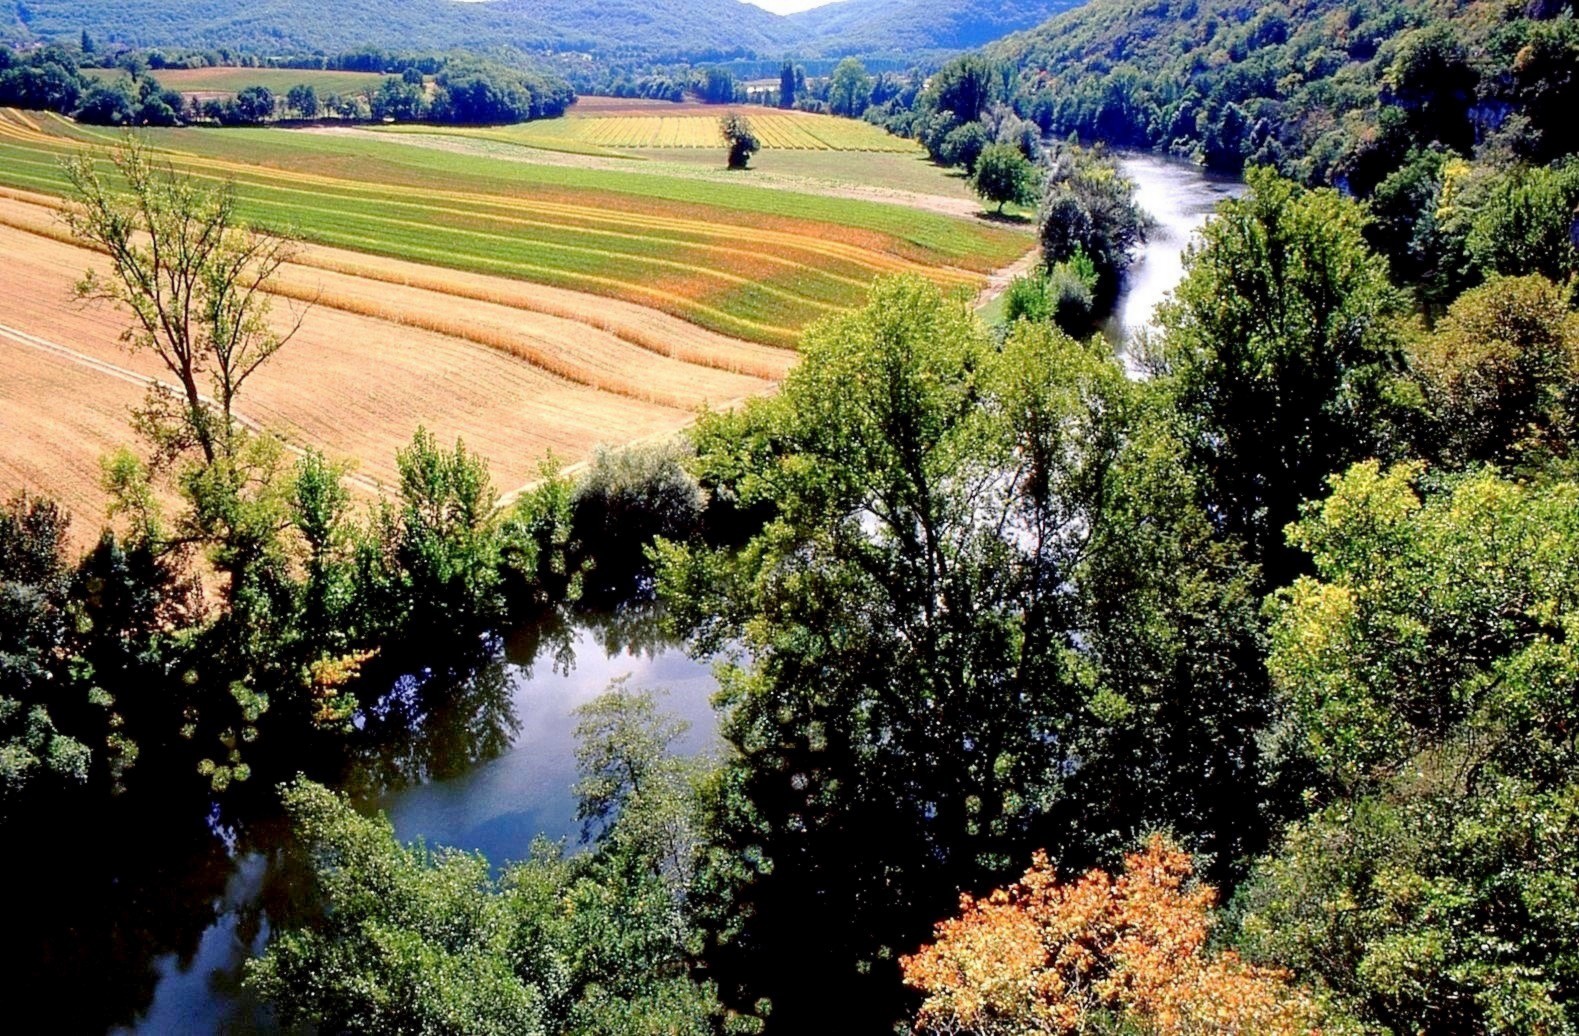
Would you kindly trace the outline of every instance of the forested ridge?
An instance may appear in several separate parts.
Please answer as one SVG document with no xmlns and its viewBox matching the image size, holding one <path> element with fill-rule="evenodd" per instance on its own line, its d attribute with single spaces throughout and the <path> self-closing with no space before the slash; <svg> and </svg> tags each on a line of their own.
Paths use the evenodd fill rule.
<svg viewBox="0 0 1579 1036">
<path fill-rule="evenodd" d="M 1341 183 L 1364 195 L 1414 148 L 1436 146 L 1464 153 L 1475 146 L 1507 149 L 1522 158 L 1543 162 L 1573 152 L 1577 141 L 1571 111 L 1579 96 L 1575 73 L 1579 36 L 1572 4 L 1543 0 L 1530 3 L 1455 0 L 1451 3 L 1310 1 L 1257 5 L 1229 0 L 1097 0 L 989 48 L 986 55 L 1015 66 L 1020 88 L 1046 128 L 1059 135 L 1075 132 L 1114 144 L 1173 150 L 1230 170 L 1246 163 L 1273 164 L 1304 181 Z"/>
<path fill-rule="evenodd" d="M 363 46 L 403 48 L 418 40 L 426 48 L 484 50 L 499 47 L 625 57 L 713 59 L 729 57 L 836 56 L 853 53 L 913 60 L 920 55 L 962 51 L 1032 25 L 1071 5 L 1071 0 L 978 4 L 955 0 L 846 0 L 826 8 L 784 17 L 736 0 L 616 0 L 577 3 L 564 0 L 492 0 L 486 3 L 395 3 L 391 2 L 314 4 L 288 0 L 249 5 L 230 0 L 187 0 L 179 4 L 140 0 L 124 4 L 92 0 L 5 0 L 0 6 L 0 37 L 63 42 L 85 29 L 98 38 L 134 46 L 233 47 L 269 55 L 313 49 L 340 50 Z"/>
</svg>

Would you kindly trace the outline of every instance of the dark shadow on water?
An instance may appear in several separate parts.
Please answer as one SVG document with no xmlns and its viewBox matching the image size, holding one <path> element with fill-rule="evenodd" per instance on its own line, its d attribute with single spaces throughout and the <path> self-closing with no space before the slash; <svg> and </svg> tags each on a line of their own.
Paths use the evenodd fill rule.
<svg viewBox="0 0 1579 1036">
<path fill-rule="evenodd" d="M 240 990 L 241 964 L 266 944 L 273 919 L 303 917 L 305 882 L 282 850 L 288 836 L 272 782 L 303 770 L 340 786 L 365 808 L 386 809 L 401 837 L 482 850 L 497 864 L 524 856 L 537 834 L 574 838 L 572 710 L 626 674 L 634 686 L 671 687 L 670 706 L 694 725 L 683 751 L 702 750 L 713 742 L 710 671 L 663 637 L 652 606 L 628 606 L 601 613 L 556 613 L 426 662 L 391 657 L 367 672 L 370 687 L 353 735 L 334 757 L 321 745 L 277 745 L 248 786 L 213 810 L 150 785 L 99 810 L 66 809 L 10 827 L 0 871 L 8 896 L 7 959 L 0 985 L 15 1031 L 181 1033 L 279 1032 L 268 1013 Z"/>
</svg>

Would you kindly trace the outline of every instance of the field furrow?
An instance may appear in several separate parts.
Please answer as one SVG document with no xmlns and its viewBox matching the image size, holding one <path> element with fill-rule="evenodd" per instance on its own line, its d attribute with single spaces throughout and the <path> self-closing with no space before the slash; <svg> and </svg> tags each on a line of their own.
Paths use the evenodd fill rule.
<svg viewBox="0 0 1579 1036">
<path fill-rule="evenodd" d="M 501 350 L 461 338 L 319 305 L 307 311 L 299 335 L 247 384 L 245 411 L 290 441 L 356 460 L 360 471 L 379 483 L 394 483 L 393 455 L 420 422 L 444 439 L 460 436 L 489 459 L 498 484 L 507 489 L 531 479 L 546 452 L 573 461 L 588 456 L 595 447 L 678 430 L 692 418 L 695 406 L 743 386 L 767 387 L 769 382 L 682 364 L 624 344 L 639 360 L 684 366 L 693 388 L 688 398 L 666 405 L 600 390 L 556 376 Z M 143 396 L 137 387 L 82 366 L 62 371 L 58 359 L 0 341 L 8 374 L 0 381 L 6 433 L 0 447 L 0 484 L 10 489 L 72 483 L 68 496 L 76 510 L 96 520 L 104 501 L 96 486 L 97 460 L 108 448 L 132 441 L 128 410 Z M 70 287 L 98 257 L 88 251 L 9 227 L 0 227 L 0 249 L 9 259 L 5 324 L 147 377 L 169 377 L 152 353 L 129 354 L 118 340 L 126 316 L 106 307 L 72 305 Z M 62 412 L 42 423 L 51 430 L 47 449 L 32 431 L 34 410 Z M 282 299 L 274 315 L 282 323 L 292 318 L 292 303 Z M 25 378 L 8 373 L 18 366 L 35 371 Z M 589 330 L 577 324 L 571 337 L 580 338 Z"/>
</svg>

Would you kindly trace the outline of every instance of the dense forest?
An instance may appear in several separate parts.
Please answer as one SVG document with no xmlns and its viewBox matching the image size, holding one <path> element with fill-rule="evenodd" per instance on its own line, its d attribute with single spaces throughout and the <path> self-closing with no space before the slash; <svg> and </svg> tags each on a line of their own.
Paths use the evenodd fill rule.
<svg viewBox="0 0 1579 1036">
<path fill-rule="evenodd" d="M 1224 0 L 1182 0 L 1178 2 L 1096 1 L 990 48 L 987 54 L 1014 66 L 1023 103 L 1044 128 L 1059 135 L 1073 132 L 1121 145 L 1164 148 L 1231 170 L 1247 163 L 1275 165 L 1304 182 L 1340 182 L 1365 195 L 1415 149 L 1436 148 L 1466 154 L 1471 147 L 1515 151 L 1516 157 L 1542 162 L 1573 152 L 1579 141 L 1569 110 L 1579 96 L 1574 74 L 1579 43 L 1572 5 L 1557 2 L 1341 3 L 1318 0 L 1295 4 L 1254 5 Z"/>
<path fill-rule="evenodd" d="M 229 0 L 207 0 L 173 5 L 156 0 L 110 3 L 100 0 L 0 0 L 0 40 L 65 42 L 84 30 L 108 42 L 137 46 L 230 47 L 267 55 L 314 48 L 335 50 L 366 46 L 401 48 L 418 41 L 427 48 L 483 50 L 506 46 L 540 54 L 546 51 L 592 55 L 601 60 L 624 58 L 695 60 L 860 55 L 914 60 L 919 56 L 961 51 L 1031 26 L 1072 5 L 1070 0 L 983 4 L 954 0 L 846 0 L 826 8 L 783 17 L 738 0 L 493 0 L 487 3 L 308 3 L 303 0 L 280 0 L 264 5 L 245 5 Z"/>
</svg>

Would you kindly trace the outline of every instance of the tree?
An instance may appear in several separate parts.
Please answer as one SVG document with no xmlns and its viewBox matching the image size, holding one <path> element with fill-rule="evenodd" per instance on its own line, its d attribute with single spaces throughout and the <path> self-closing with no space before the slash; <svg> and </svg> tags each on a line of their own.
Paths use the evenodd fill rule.
<svg viewBox="0 0 1579 1036">
<path fill-rule="evenodd" d="M 130 127 L 137 122 L 137 110 L 125 87 L 119 84 L 95 84 L 73 116 L 80 122 L 97 125 Z"/>
<path fill-rule="evenodd" d="M 1185 278 L 1158 314 L 1164 331 L 1154 369 L 1168 379 L 1211 508 L 1227 534 L 1242 539 L 1271 587 L 1285 583 L 1303 562 L 1284 544 L 1282 529 L 1297 516 L 1301 502 L 1319 495 L 1329 473 L 1383 448 L 1388 382 L 1400 366 L 1390 319 L 1400 305 L 1383 263 L 1364 242 L 1362 209 L 1330 190 L 1307 191 L 1267 170 L 1251 170 L 1248 195 L 1222 204 L 1202 232 L 1203 243 L 1187 252 Z"/>
<path fill-rule="evenodd" d="M 423 117 L 427 104 L 423 88 L 404 81 L 400 76 L 390 76 L 384 80 L 371 100 L 371 114 L 376 119 L 398 121 L 413 121 Z"/>
<path fill-rule="evenodd" d="M 1569 921 L 1579 904 L 1579 753 L 1572 733 L 1579 724 L 1579 665 L 1571 646 L 1579 621 L 1579 486 L 1569 481 L 1513 483 L 1484 468 L 1429 493 L 1419 463 L 1387 468 L 1370 460 L 1331 480 L 1331 495 L 1291 529 L 1292 541 L 1312 555 L 1314 571 L 1274 598 L 1271 669 L 1287 721 L 1278 739 L 1315 770 L 1313 815 L 1290 828 L 1280 852 L 1261 863 L 1244 895 L 1241 943 L 1256 960 L 1277 961 L 1327 985 L 1360 1015 L 1394 1032 L 1565 1032 L 1573 1027 L 1579 1002 L 1571 977 L 1579 963 L 1579 938 Z"/>
<path fill-rule="evenodd" d="M 790 61 L 786 60 L 781 68 L 778 107 L 787 110 L 793 108 L 798 91 L 796 70 Z"/>
<path fill-rule="evenodd" d="M 1579 210 L 1579 161 L 1570 161 L 1556 166 L 1516 169 L 1496 178 L 1471 214 L 1466 244 L 1471 258 L 1482 272 L 1518 276 L 1537 272 L 1559 284 L 1579 273 L 1579 241 L 1574 237 L 1575 212 Z"/>
<path fill-rule="evenodd" d="M 1148 220 L 1135 201 L 1136 184 L 1121 173 L 1115 162 L 1100 153 L 1065 143 L 1052 150 L 1045 178 L 1045 189 L 1038 217 L 1043 263 L 1050 267 L 1083 256 L 1094 266 L 1100 298 L 1106 304 L 1115 298 L 1133 249 L 1144 239 Z"/>
<path fill-rule="evenodd" d="M 70 573 L 64 559 L 66 517 L 59 508 L 45 501 L 18 496 L 0 510 L 0 818 L 8 815 L 28 788 L 47 779 L 69 785 L 81 785 L 88 781 L 93 750 L 67 722 L 72 696 L 81 695 L 86 705 L 87 689 L 69 680 L 63 656 L 68 637 Z"/>
<path fill-rule="evenodd" d="M 272 92 L 265 86 L 251 86 L 240 90 L 227 110 L 234 112 L 235 121 L 247 124 L 257 124 L 265 122 L 275 117 L 276 100 Z"/>
<path fill-rule="evenodd" d="M 972 187 L 983 200 L 997 203 L 1000 214 L 1007 203 L 1028 204 L 1036 199 L 1040 186 L 1036 169 L 1015 146 L 1008 144 L 993 144 L 986 148 L 978 159 L 971 181 Z"/>
<path fill-rule="evenodd" d="M 1419 384 L 1430 426 L 1426 446 L 1450 465 L 1465 466 L 1480 463 L 1512 463 L 1543 455 L 1568 456 L 1579 437 L 1579 318 L 1569 306 L 1569 292 L 1536 274 L 1523 277 L 1496 277 L 1457 298 L 1431 333 L 1418 335 L 1408 345 L 1409 368 Z"/>
<path fill-rule="evenodd" d="M 1232 557 L 1212 547 L 1177 445 L 1107 348 L 1078 342 L 1046 325 L 1016 324 L 1000 348 L 964 307 L 923 282 L 880 282 L 867 309 L 819 324 L 802 342 L 802 360 L 778 396 L 698 425 L 698 477 L 714 497 L 770 519 L 739 551 L 694 544 L 659 544 L 659 588 L 672 620 L 703 649 L 739 641 L 750 661 L 724 672 L 725 735 L 737 750 L 726 767 L 705 888 L 725 894 L 707 916 L 717 944 L 707 956 L 730 1002 L 745 1011 L 761 997 L 773 1001 L 770 1026 L 794 1033 L 837 1019 L 852 1031 L 879 1031 L 898 1016 L 891 951 L 917 942 L 963 888 L 998 879 L 1030 838 L 1086 862 L 1167 821 L 1229 866 L 1263 846 L 1256 734 L 1264 720 L 1265 690 L 1256 673 L 1255 601 Z M 1194 679 L 1217 689 L 1204 701 Z"/>
<path fill-rule="evenodd" d="M 858 118 L 864 111 L 871 99 L 872 79 L 862 64 L 854 58 L 845 58 L 838 65 L 830 78 L 828 90 L 828 102 L 832 114 Z"/>
<path fill-rule="evenodd" d="M 1191 858 L 1162 836 L 1153 836 L 1142 851 L 1129 854 L 1117 879 L 1097 869 L 1063 885 L 1045 853 L 1038 853 L 1019 882 L 979 900 L 962 894 L 959 915 L 936 925 L 934 942 L 900 961 L 906 983 L 925 995 L 916 1023 L 917 1033 L 993 1035 L 1003 1033 L 1083 1034 L 1093 1032 L 1142 1032 L 1165 1036 L 1205 1033 L 1284 1036 L 1351 1031 L 1343 1019 L 1332 1016 L 1310 992 L 1289 983 L 1286 972 L 1244 963 L 1233 950 L 1208 952 L 1206 942 L 1214 922 L 1215 889 L 1194 882 Z"/>
<path fill-rule="evenodd" d="M 289 109 L 296 112 L 302 119 L 313 119 L 319 115 L 321 108 L 315 89 L 311 84 L 299 84 L 290 88 L 287 94 L 286 102 Z"/>
<path fill-rule="evenodd" d="M 1004 81 L 1001 70 L 985 58 L 971 55 L 956 59 L 944 65 L 932 78 L 927 88 L 927 96 L 931 105 L 938 111 L 951 113 L 959 122 L 967 123 L 979 120 L 993 101 L 1001 98 L 1000 84 Z"/>
<path fill-rule="evenodd" d="M 978 122 L 969 122 L 952 127 L 943 137 L 937 157 L 938 161 L 943 165 L 962 167 L 969 173 L 974 171 L 975 166 L 981 155 L 990 144 L 991 140 L 984 126 Z"/>
<path fill-rule="evenodd" d="M 751 158 L 761 147 L 748 118 L 735 112 L 730 112 L 720 118 L 720 130 L 728 148 L 728 168 L 735 170 L 747 169 Z"/>
<path fill-rule="evenodd" d="M 289 239 L 255 230 L 239 219 L 233 183 L 212 188 L 169 165 L 158 165 L 141 143 L 132 140 L 109 155 L 120 184 L 102 174 L 93 155 L 80 153 L 65 166 L 76 200 L 67 210 L 67 225 L 76 238 L 108 254 L 111 270 L 109 277 L 90 270 L 75 288 L 79 300 L 106 302 L 129 311 L 133 321 L 122 336 L 132 350 L 152 351 L 178 383 L 182 411 L 178 423 L 163 420 L 156 397 L 143 412 L 144 423 L 174 452 L 195 445 L 209 464 L 233 449 L 237 422 L 232 407 L 248 378 L 290 341 L 306 312 L 281 331 L 272 321 L 269 288 L 296 248 Z"/>
</svg>

